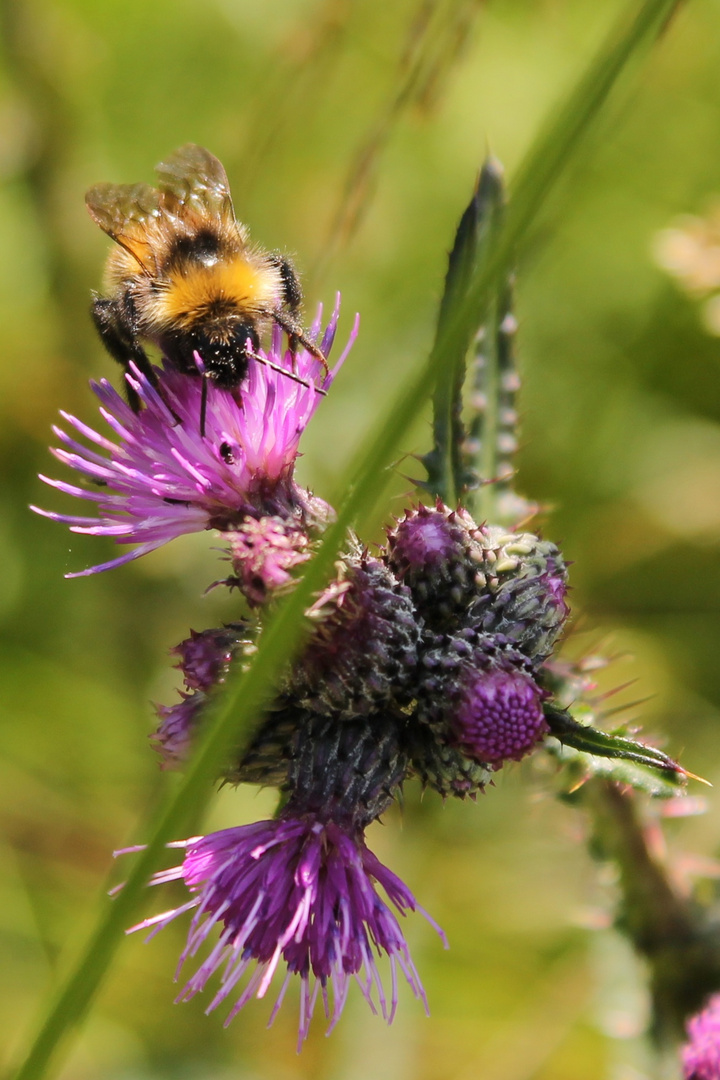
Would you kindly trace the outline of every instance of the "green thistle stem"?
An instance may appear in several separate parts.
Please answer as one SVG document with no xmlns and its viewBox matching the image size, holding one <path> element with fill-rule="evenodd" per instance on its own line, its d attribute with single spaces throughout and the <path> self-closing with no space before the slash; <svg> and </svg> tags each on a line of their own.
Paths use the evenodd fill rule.
<svg viewBox="0 0 720 1080">
<path fill-rule="evenodd" d="M 664 862 L 657 856 L 657 846 L 652 840 L 653 826 L 643 823 L 639 810 L 637 796 L 613 783 L 594 779 L 582 788 L 582 802 L 590 813 L 593 832 L 593 848 L 602 858 L 612 861 L 618 867 L 620 900 L 616 923 L 648 963 L 653 1007 L 652 1032 L 659 1047 L 666 1052 L 682 1037 L 686 1018 L 698 1010 L 707 996 L 720 989 L 720 928 L 709 914 L 677 885 Z"/>
<path fill-rule="evenodd" d="M 466 432 L 462 418 L 463 392 L 466 375 L 466 359 L 472 340 L 479 332 L 484 310 L 479 307 L 475 324 L 469 323 L 464 334 L 452 338 L 452 351 L 446 350 L 443 370 L 439 374 L 433 397 L 433 450 L 423 458 L 428 474 L 428 480 L 424 486 L 447 505 L 456 506 L 468 488 L 473 486 L 476 480 L 471 461 L 466 460 Z M 501 220 L 503 197 L 502 171 L 496 162 L 489 159 L 483 166 L 472 198 L 461 219 L 450 255 L 444 293 L 441 301 L 436 334 L 435 350 L 447 334 L 456 310 L 463 304 L 478 268 L 489 257 Z M 492 310 L 495 306 L 494 295 L 488 304 Z"/>
</svg>

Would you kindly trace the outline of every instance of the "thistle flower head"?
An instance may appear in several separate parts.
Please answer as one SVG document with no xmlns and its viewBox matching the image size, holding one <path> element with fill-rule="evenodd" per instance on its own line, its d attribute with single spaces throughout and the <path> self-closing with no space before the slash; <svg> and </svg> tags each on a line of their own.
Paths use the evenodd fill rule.
<svg viewBox="0 0 720 1080">
<path fill-rule="evenodd" d="M 183 864 L 155 875 L 153 884 L 182 879 L 193 896 L 188 903 L 134 927 L 160 929 L 186 910 L 195 910 L 180 967 L 201 948 L 215 926 L 220 928 L 219 938 L 177 999 L 186 1001 L 204 989 L 215 972 L 221 970 L 220 986 L 208 1007 L 208 1012 L 236 993 L 226 1023 L 253 997 L 265 996 L 281 963 L 287 970 L 271 1015 L 273 1020 L 293 975 L 301 981 L 300 1044 L 305 1039 L 319 994 L 332 1028 L 341 1014 L 353 977 L 372 1008 L 390 1022 L 397 1007 L 397 969 L 404 974 L 415 996 L 427 1002 L 396 915 L 419 908 L 411 892 L 366 846 L 362 829 L 388 805 L 407 768 L 395 727 L 383 719 L 339 723 L 309 715 L 306 728 L 297 733 L 290 761 L 290 798 L 278 819 L 225 830 L 176 845 L 185 849 Z M 392 974 L 390 996 L 385 992 L 377 960 L 385 954 Z"/>
<path fill-rule="evenodd" d="M 711 997 L 703 1010 L 689 1020 L 687 1024 L 688 1041 L 682 1050 L 683 1074 L 685 1080 L 720 1080 L 720 994 L 716 994 Z"/>
<path fill-rule="evenodd" d="M 92 386 L 101 404 L 100 413 L 115 438 L 109 438 L 67 414 L 62 414 L 67 424 L 91 445 L 86 446 L 58 427 L 54 429 L 63 446 L 52 453 L 97 487 L 89 489 L 42 477 L 50 486 L 97 504 L 98 517 L 66 515 L 40 510 L 43 515 L 68 524 L 73 532 L 112 537 L 119 543 L 139 545 L 115 559 L 80 573 L 89 574 L 122 564 L 152 550 L 181 534 L 213 528 L 227 532 L 249 517 L 268 515 L 303 519 L 305 512 L 313 513 L 312 501 L 292 478 L 300 438 L 321 400 L 320 390 L 327 389 L 357 335 L 357 322 L 348 344 L 332 374 L 320 384 L 320 362 L 304 348 L 294 354 L 282 348 L 282 331 L 275 325 L 269 349 L 250 361 L 247 374 L 237 391 L 221 389 L 211 380 L 179 373 L 169 365 L 157 370 L 157 387 L 135 368 L 126 376 L 143 407 L 135 413 L 106 380 Z M 324 354 L 328 356 L 334 341 L 339 313 L 338 305 L 319 343 Z M 204 427 L 200 424 L 204 392 L 207 396 Z M 311 331 L 320 333 L 320 314 Z M 306 386 L 291 376 L 298 375 Z"/>
<path fill-rule="evenodd" d="M 502 530 L 488 528 L 484 563 L 486 582 L 468 612 L 468 622 L 489 634 L 502 635 L 538 667 L 550 656 L 570 611 L 566 601 L 567 583 L 567 567 L 557 546 L 530 533 L 504 534 Z"/>
<path fill-rule="evenodd" d="M 248 518 L 227 534 L 229 555 L 234 573 L 227 583 L 238 587 L 253 608 L 262 605 L 273 595 L 293 581 L 293 571 L 310 557 L 310 540 L 306 523 L 295 519 L 287 520 L 277 515 L 257 518 Z M 316 498 L 311 503 L 321 503 Z"/>
<path fill-rule="evenodd" d="M 399 579 L 409 586 L 415 605 L 431 632 L 454 632 L 464 625 L 474 625 L 486 632 L 504 636 L 539 665 L 550 654 L 569 611 L 566 601 L 567 569 L 558 548 L 530 533 L 513 533 L 497 527 L 476 524 L 465 509 L 452 510 L 440 503 L 431 509 L 422 505 L 406 514 L 388 534 L 387 562 Z"/>
<path fill-rule="evenodd" d="M 161 929 L 184 911 L 196 909 L 178 969 L 202 947 L 216 925 L 221 933 L 204 961 L 184 986 L 177 1000 L 186 1001 L 203 991 L 216 971 L 221 970 L 220 986 L 207 1007 L 208 1013 L 237 993 L 224 1023 L 228 1024 L 252 997 L 264 998 L 281 963 L 287 968 L 269 1020 L 274 1020 L 293 976 L 299 976 L 301 997 L 298 1049 L 307 1036 L 319 994 L 331 1029 L 339 1019 L 354 978 L 371 1008 L 391 1023 L 397 1007 L 397 969 L 403 973 L 415 995 L 427 1006 L 424 992 L 393 907 L 400 915 L 419 908 L 411 892 L 367 847 L 361 834 L 309 815 L 300 816 L 284 813 L 281 818 L 233 828 L 184 842 L 184 863 L 156 876 L 153 883 L 182 879 L 193 895 L 182 907 L 145 921 L 132 929 Z M 392 988 L 389 998 L 384 989 L 377 957 L 384 953 L 390 962 Z M 378 884 L 389 899 L 387 903 L 377 890 Z"/>
</svg>

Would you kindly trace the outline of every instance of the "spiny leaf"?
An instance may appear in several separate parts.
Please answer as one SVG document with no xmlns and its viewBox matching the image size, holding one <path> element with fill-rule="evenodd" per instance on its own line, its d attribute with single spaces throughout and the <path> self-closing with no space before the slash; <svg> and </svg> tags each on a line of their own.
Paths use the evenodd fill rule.
<svg viewBox="0 0 720 1080">
<path fill-rule="evenodd" d="M 669 774 L 674 778 L 677 785 L 683 784 L 687 775 L 686 770 L 661 750 L 617 733 L 607 733 L 589 725 L 580 723 L 567 712 L 548 704 L 544 710 L 546 719 L 551 732 L 563 745 L 592 756 L 629 762 Z"/>
<path fill-rule="evenodd" d="M 568 798 L 583 790 L 585 784 L 593 778 L 604 779 L 625 787 L 630 787 L 654 798 L 673 798 L 683 793 L 684 789 L 683 778 L 674 773 L 659 772 L 655 767 L 640 764 L 633 761 L 596 756 L 559 744 L 556 751 L 550 747 L 562 763 L 564 772 L 562 797 Z"/>
</svg>

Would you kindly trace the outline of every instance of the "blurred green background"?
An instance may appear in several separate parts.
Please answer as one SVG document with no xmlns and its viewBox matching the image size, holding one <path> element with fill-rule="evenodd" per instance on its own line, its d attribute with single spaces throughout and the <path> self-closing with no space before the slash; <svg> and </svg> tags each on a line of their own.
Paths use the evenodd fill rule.
<svg viewBox="0 0 720 1080">
<path fill-rule="evenodd" d="M 151 181 L 153 164 L 183 141 L 205 143 L 227 166 L 239 215 L 262 245 L 292 253 L 304 279 L 309 311 L 343 291 L 342 335 L 361 311 L 360 341 L 304 441 L 301 479 L 329 499 L 360 441 L 429 348 L 451 238 L 488 147 L 512 174 L 538 127 L 584 67 L 621 7 L 595 0 L 396 0 L 392 3 L 344 0 L 2 0 L 0 95 L 0 259 L 2 511 L 0 515 L 1 772 L 0 910 L 2 1027 L 16 1052 L 52 982 L 96 920 L 112 849 L 132 841 L 166 782 L 146 741 L 154 723 L 151 701 L 172 702 L 179 684 L 167 651 L 188 633 L 233 617 L 232 600 L 204 588 L 223 572 L 208 535 L 185 538 L 131 566 L 72 582 L 62 575 L 114 556 L 115 548 L 31 515 L 28 502 L 73 513 L 72 500 L 42 487 L 36 473 L 62 474 L 46 453 L 59 407 L 92 422 L 95 411 L 87 379 L 119 374 L 94 337 L 87 309 L 109 244 L 83 209 L 83 192 L 97 180 Z M 602 647 L 620 659 L 603 678 L 606 688 L 636 678 L 626 697 L 649 697 L 642 720 L 689 769 L 720 781 L 717 707 L 720 700 L 720 341 L 704 331 L 698 309 L 653 262 L 654 236 L 681 212 L 700 212 L 720 189 L 720 5 L 697 0 L 682 11 L 643 67 L 623 83 L 535 229 L 518 276 L 519 349 L 524 379 L 520 488 L 550 508 L 544 528 L 572 561 L 573 607 L 583 613 L 581 647 Z M 370 845 L 409 885 L 450 936 L 448 954 L 419 916 L 408 923 L 409 939 L 430 999 L 430 1020 L 403 986 L 398 1018 L 390 1030 L 369 1013 L 357 992 L 329 1041 L 319 1021 L 302 1055 L 295 1056 L 296 998 L 289 998 L 273 1029 L 265 1031 L 268 1003 L 252 1003 L 225 1032 L 221 1012 L 205 1018 L 202 999 L 175 1007 L 171 979 L 185 927 L 176 925 L 149 944 L 129 938 L 63 1071 L 64 1078 L 248 1080 L 531 1080 L 638 1080 L 653 1073 L 640 1038 L 646 1007 L 640 970 L 622 941 L 606 928 L 613 884 L 586 856 L 581 815 L 553 801 L 551 777 L 525 765 L 505 770 L 478 804 L 446 804 L 408 787 L 405 808 L 374 829 Z M 225 790 L 212 804 L 208 830 L 271 814 L 273 794 Z M 712 793 L 708 815 L 671 824 L 670 844 L 712 856 L 720 844 L 720 817 Z M 406 475 L 421 475 L 410 455 L 428 450 L 428 415 L 399 450 L 389 512 L 397 513 L 413 497 Z"/>
</svg>

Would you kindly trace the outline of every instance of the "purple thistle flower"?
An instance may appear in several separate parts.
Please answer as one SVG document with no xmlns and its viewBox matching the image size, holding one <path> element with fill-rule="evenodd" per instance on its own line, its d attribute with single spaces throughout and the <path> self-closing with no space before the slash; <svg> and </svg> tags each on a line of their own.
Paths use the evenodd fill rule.
<svg viewBox="0 0 720 1080">
<path fill-rule="evenodd" d="M 417 903 L 405 884 L 372 854 L 358 828 L 321 820 L 310 812 L 294 816 L 289 804 L 281 818 L 226 830 L 173 845 L 186 848 L 183 864 L 154 875 L 152 885 L 182 879 L 194 895 L 188 903 L 139 923 L 133 930 L 152 928 L 152 935 L 186 911 L 196 909 L 178 969 L 201 948 L 217 923 L 221 928 L 217 942 L 176 999 L 184 1002 L 203 990 L 214 973 L 221 969 L 221 984 L 206 1011 L 211 1012 L 231 995 L 249 970 L 253 970 L 227 1016 L 226 1026 L 252 997 L 264 998 L 282 961 L 288 966 L 268 1022 L 273 1022 L 294 974 L 301 978 L 298 1050 L 307 1036 L 318 996 L 322 996 L 325 1015 L 333 1029 L 345 1005 L 351 978 L 355 978 L 372 1011 L 391 1023 L 396 1010 L 398 967 L 427 1010 L 426 997 L 396 915 L 375 889 L 379 884 L 398 913 L 419 909 L 447 944 L 441 930 Z M 390 959 L 391 993 L 385 992 L 377 960 L 384 953 Z"/>
<path fill-rule="evenodd" d="M 687 1022 L 687 1030 L 689 1040 L 682 1050 L 683 1074 L 685 1080 L 720 1080 L 720 994 L 716 994 L 711 997 L 703 1010 Z"/>
<path fill-rule="evenodd" d="M 260 350 L 238 392 L 219 388 L 213 381 L 178 373 L 169 365 L 157 371 L 158 389 L 134 367 L 126 378 L 144 406 L 136 414 L 106 379 L 92 386 L 101 404 L 100 413 L 118 441 L 105 437 L 69 414 L 60 415 L 93 446 L 87 447 L 58 427 L 53 429 L 64 446 L 53 451 L 56 458 L 102 488 L 87 489 L 41 476 L 52 487 L 98 504 L 98 518 L 60 514 L 32 507 L 40 514 L 69 525 L 73 532 L 114 537 L 117 543 L 139 545 L 114 560 L 68 576 L 83 576 L 126 563 L 183 534 L 213 528 L 225 531 L 238 525 L 248 516 L 277 515 L 289 517 L 315 513 L 310 498 L 292 479 L 299 440 L 322 398 L 312 381 L 320 375 L 320 362 L 304 348 L 294 354 L 282 348 L 282 331 L 275 325 L 268 353 Z M 334 342 L 339 314 L 339 300 L 319 346 L 327 356 Z M 357 319 L 348 343 L 331 375 L 325 378 L 320 389 L 328 388 L 357 336 Z M 205 431 L 201 437 L 200 413 L 204 386 L 207 392 Z M 283 369 L 309 382 L 305 386 L 282 373 Z M 321 308 L 311 331 L 319 334 Z M 265 358 L 281 371 L 260 362 Z"/>
</svg>

